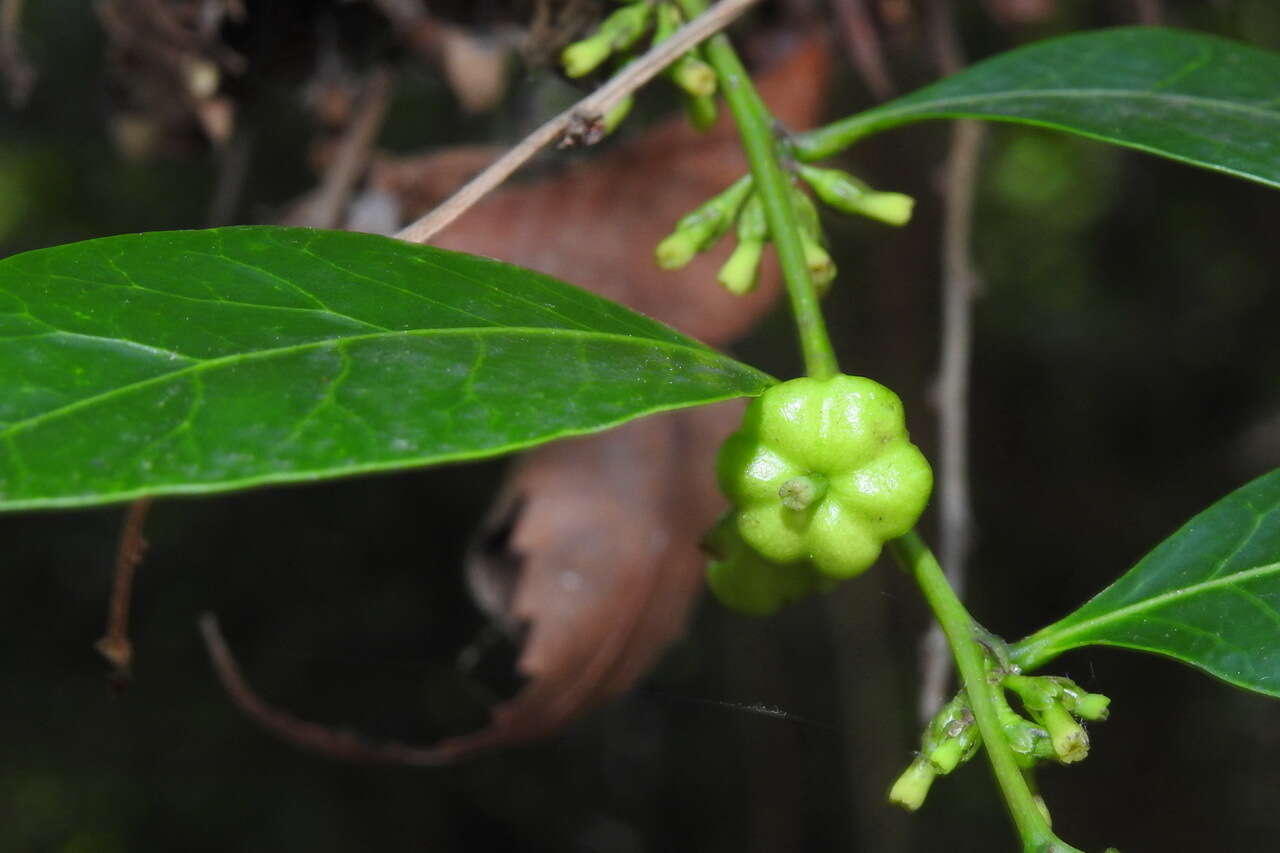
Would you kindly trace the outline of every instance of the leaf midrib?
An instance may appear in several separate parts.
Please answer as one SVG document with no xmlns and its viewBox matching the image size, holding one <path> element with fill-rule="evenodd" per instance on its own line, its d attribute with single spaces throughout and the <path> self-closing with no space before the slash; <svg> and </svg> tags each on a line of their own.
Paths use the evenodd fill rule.
<svg viewBox="0 0 1280 853">
<path fill-rule="evenodd" d="M 1219 577 L 1157 595 L 1111 611 L 1106 614 L 1077 623 L 1040 638 L 1030 637 L 1027 648 L 1039 646 L 1061 651 L 1071 648 L 1070 638 L 1143 611 L 1153 609 L 1176 600 L 1225 586 L 1229 586 L 1280 571 L 1280 562 L 1275 562 L 1251 569 Z"/>
<path fill-rule="evenodd" d="M 226 355 L 211 359 L 200 360 L 169 372 L 115 387 L 109 391 L 78 400 L 15 423 L 0 431 L 0 440 L 9 441 L 22 432 L 46 422 L 137 390 L 231 364 L 238 364 L 329 347 L 374 340 L 408 337 L 516 335 L 590 339 L 603 341 L 614 340 L 635 344 L 646 344 L 673 352 L 688 352 L 704 358 L 720 354 L 701 345 L 694 346 L 664 340 L 617 333 L 560 328 L 509 326 L 492 326 L 390 331 L 323 339 L 300 344 Z"/>
<path fill-rule="evenodd" d="M 955 105 L 970 104 L 1030 97 L 1041 99 L 1049 97 L 1123 97 L 1171 102 L 1182 102 L 1194 105 L 1245 112 L 1273 120 L 1280 120 L 1280 110 L 1269 110 L 1251 104 L 1192 95 L 1164 93 L 1145 89 L 1091 89 L 1072 88 L 1068 89 L 1030 89 L 1008 90 L 997 93 L 964 95 L 910 103 L 897 107 L 887 107 L 882 110 L 874 110 L 865 114 L 866 123 L 873 126 L 887 120 L 910 116 L 915 113 L 930 112 Z"/>
</svg>

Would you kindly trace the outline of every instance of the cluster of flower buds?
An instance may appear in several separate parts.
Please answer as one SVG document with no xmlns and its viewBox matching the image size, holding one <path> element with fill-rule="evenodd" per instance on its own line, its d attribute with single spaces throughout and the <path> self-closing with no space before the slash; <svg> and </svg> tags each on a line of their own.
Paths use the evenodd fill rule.
<svg viewBox="0 0 1280 853">
<path fill-rule="evenodd" d="M 889 795 L 890 801 L 914 812 L 922 805 L 935 778 L 940 775 L 947 775 L 974 755 L 982 742 L 966 692 L 961 691 L 930 722 L 922 735 L 920 752 L 892 787 Z"/>
<path fill-rule="evenodd" d="M 763 203 L 755 192 L 752 177 L 746 176 L 678 221 L 672 233 L 659 243 L 656 250 L 657 263 L 664 269 L 677 269 L 689 263 L 697 253 L 709 248 L 736 223 L 737 247 L 718 274 L 719 281 L 734 294 L 742 295 L 754 289 L 765 244 L 769 236 Z M 820 292 L 825 291 L 835 275 L 835 265 L 824 246 L 824 237 L 816 210 L 810 197 L 796 186 L 791 195 L 793 211 L 800 228 L 801 238 L 810 275 Z"/>
<path fill-rule="evenodd" d="M 737 246 L 718 274 L 719 283 L 738 296 L 755 289 L 765 245 L 770 237 L 764 206 L 748 175 L 679 220 L 672 233 L 659 244 L 656 251 L 657 262 L 663 269 L 677 269 L 689 263 L 696 254 L 709 248 L 736 223 Z M 821 201 L 841 212 L 863 215 L 887 224 L 903 225 L 910 219 L 914 202 L 911 197 L 900 193 L 875 191 L 858 179 L 841 170 L 800 165 L 797 174 Z M 826 239 L 813 198 L 797 182 L 791 186 L 790 200 L 810 277 L 820 294 L 827 291 L 836 274 L 836 267 L 826 247 Z"/>
<path fill-rule="evenodd" d="M 1108 717 L 1109 698 L 1100 694 L 1089 693 L 1069 679 L 1055 676 L 1025 676 L 991 668 L 991 691 L 1003 737 L 1019 765 L 1026 771 L 1045 760 L 1065 764 L 1077 762 L 1088 756 L 1089 737 L 1080 721 L 1102 721 Z M 921 751 L 892 787 L 888 798 L 893 802 L 913 812 L 922 805 L 934 778 L 947 774 L 974 755 L 981 741 L 966 694 L 963 690 L 930 723 L 923 734 Z M 1015 695 L 1030 718 L 1015 711 L 1008 701 L 1005 690 Z"/>
<path fill-rule="evenodd" d="M 635 50 L 647 33 L 651 35 L 650 44 L 656 44 L 670 37 L 685 21 L 678 5 L 670 0 L 630 0 L 604 18 L 591 35 L 566 47 L 561 54 L 561 64 L 568 77 L 577 78 L 592 73 L 613 56 L 620 67 L 635 59 Z M 717 81 L 716 72 L 701 56 L 698 47 L 686 52 L 663 72 L 682 92 L 689 120 L 697 128 L 704 131 L 715 122 L 717 111 L 715 100 Z M 634 98 L 628 96 L 610 111 L 603 122 L 606 133 L 616 127 L 630 110 Z"/>
</svg>

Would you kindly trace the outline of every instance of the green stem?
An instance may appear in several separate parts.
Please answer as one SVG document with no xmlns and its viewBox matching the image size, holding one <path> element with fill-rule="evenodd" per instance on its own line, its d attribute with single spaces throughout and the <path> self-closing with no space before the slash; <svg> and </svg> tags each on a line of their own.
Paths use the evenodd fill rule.
<svg viewBox="0 0 1280 853">
<path fill-rule="evenodd" d="M 903 108 L 892 105 L 883 105 L 798 135 L 792 139 L 792 149 L 796 157 L 803 162 L 811 162 L 829 157 L 846 149 L 867 136 L 913 121 L 931 116 L 925 115 L 914 115 L 910 107 Z"/>
<path fill-rule="evenodd" d="M 706 57 L 716 71 L 725 100 L 735 120 L 777 252 L 799 334 L 807 373 L 814 378 L 828 378 L 837 374 L 839 370 L 809 273 L 799 228 L 792 205 L 790 180 L 780 161 L 780 151 L 774 132 L 775 121 L 753 86 L 751 79 L 726 37 L 721 33 L 706 43 Z M 686 16 L 692 18 L 707 9 L 705 0 L 678 0 Z"/>
<path fill-rule="evenodd" d="M 976 636 L 977 625 L 951 587 L 932 552 L 913 530 L 904 536 L 889 543 L 891 551 L 902 566 L 913 574 L 948 640 L 975 717 L 990 764 L 1023 844 L 1024 853 L 1082 853 L 1056 837 L 1045 819 L 1003 734 L 984 667 L 984 652 Z"/>
</svg>

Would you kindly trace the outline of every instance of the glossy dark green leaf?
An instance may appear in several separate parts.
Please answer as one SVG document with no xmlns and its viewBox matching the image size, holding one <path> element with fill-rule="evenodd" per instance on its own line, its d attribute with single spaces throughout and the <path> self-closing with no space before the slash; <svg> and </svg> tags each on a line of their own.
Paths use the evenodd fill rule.
<svg viewBox="0 0 1280 853">
<path fill-rule="evenodd" d="M 796 139 L 799 152 L 806 160 L 829 156 L 861 137 L 910 122 L 942 118 L 975 118 L 1045 126 L 1129 147 L 1280 187 L 1280 55 L 1205 34 L 1157 28 L 1122 28 L 1081 33 L 1038 43 L 991 58 L 925 88 Z"/>
<path fill-rule="evenodd" d="M 164 493 L 198 493 L 491 456 L 569 435 L 596 431 L 645 414 L 760 392 L 772 379 L 619 305 L 545 276 L 498 262 L 364 234 L 261 227 L 119 236 L 30 252 L 0 261 L 0 509 L 82 505 Z"/>
<path fill-rule="evenodd" d="M 1066 650 L 1092 644 L 1121 646 L 1169 656 L 1200 668 L 1232 684 L 1280 697 L 1280 468 L 1248 484 L 1200 513 L 1107 589 L 1067 617 L 1027 638 L 1014 648 L 1014 661 L 1027 668 L 1037 667 Z"/>
</svg>

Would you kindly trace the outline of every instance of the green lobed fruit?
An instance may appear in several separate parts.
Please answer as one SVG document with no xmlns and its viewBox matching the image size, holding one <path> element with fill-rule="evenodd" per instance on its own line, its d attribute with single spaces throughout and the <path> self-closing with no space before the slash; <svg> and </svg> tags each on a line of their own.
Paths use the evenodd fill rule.
<svg viewBox="0 0 1280 853">
<path fill-rule="evenodd" d="M 819 574 L 811 564 L 803 563 L 784 566 L 767 561 L 743 542 L 730 516 L 725 515 L 704 539 L 703 546 L 711 557 L 707 571 L 708 585 L 720 602 L 733 610 L 752 615 L 768 615 L 790 602 L 826 588 L 831 582 Z"/>
<path fill-rule="evenodd" d="M 829 578 L 849 578 L 871 567 L 885 542 L 911 530 L 927 503 L 933 480 L 929 463 L 909 439 L 899 397 L 881 384 L 863 377 L 840 375 L 827 379 L 800 378 L 773 386 L 749 405 L 740 429 L 723 444 L 716 464 L 721 487 L 736 509 L 731 518 L 743 540 L 768 561 L 785 565 L 807 560 Z"/>
</svg>

